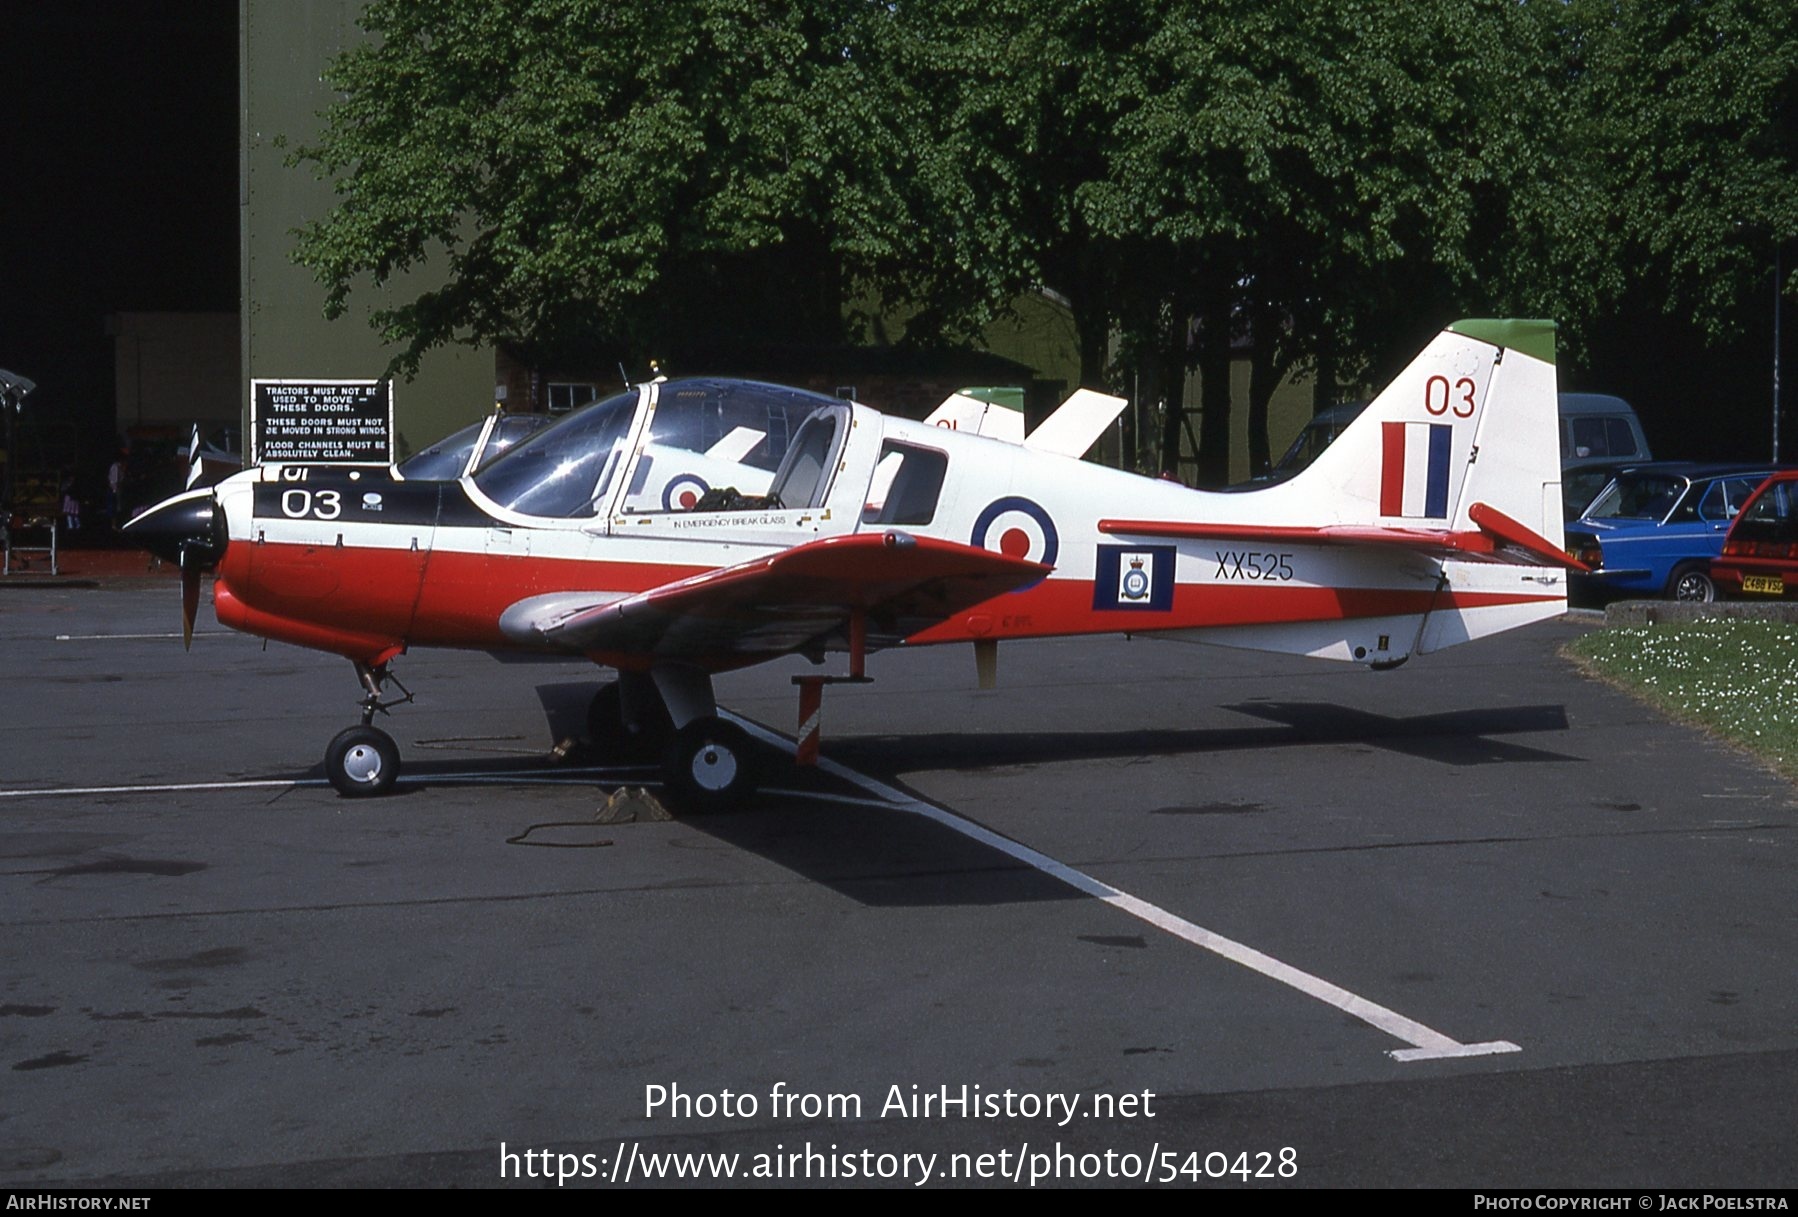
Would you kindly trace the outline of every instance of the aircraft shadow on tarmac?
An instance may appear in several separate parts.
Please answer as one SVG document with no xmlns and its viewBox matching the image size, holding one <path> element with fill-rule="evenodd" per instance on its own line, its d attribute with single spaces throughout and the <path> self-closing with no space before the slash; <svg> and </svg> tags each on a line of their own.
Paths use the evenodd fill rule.
<svg viewBox="0 0 1798 1217">
<path fill-rule="evenodd" d="M 790 757 L 767 748 L 760 759 L 766 767 L 765 789 L 736 811 L 701 815 L 675 813 L 682 823 L 728 847 L 759 856 L 807 880 L 868 906 L 944 906 L 1000 904 L 1081 898 L 1075 891 L 1004 854 L 923 817 L 868 804 L 868 793 L 818 770 L 793 767 Z M 587 708 L 598 686 L 588 682 L 538 685 L 537 694 L 553 739 L 584 738 Z"/>
<path fill-rule="evenodd" d="M 1492 737 L 1568 730 L 1565 708 L 1557 705 L 1476 709 L 1418 716 L 1392 717 L 1324 703 L 1257 701 L 1226 707 L 1275 724 L 1237 729 L 1111 733 L 1057 733 L 839 738 L 826 744 L 827 756 L 905 791 L 901 773 L 932 769 L 1044 764 L 1073 760 L 1333 744 L 1370 746 L 1453 766 L 1501 763 L 1567 763 L 1580 758 Z M 1071 888 L 1022 866 L 1011 857 L 921 818 L 856 803 L 795 803 L 770 790 L 738 812 L 685 819 L 690 826 L 734 847 L 749 851 L 866 905 L 977 905 L 1080 898 Z M 811 786 L 828 778 L 791 769 L 775 786 Z"/>
<path fill-rule="evenodd" d="M 1581 758 L 1492 737 L 1569 730 L 1564 705 L 1482 708 L 1415 716 L 1389 716 L 1328 703 L 1251 701 L 1220 707 L 1270 722 L 1264 727 L 1135 730 L 1126 732 L 969 733 L 841 738 L 828 744 L 828 753 L 849 766 L 883 778 L 894 772 L 1046 764 L 1057 762 L 1327 745 L 1363 745 L 1453 766 L 1505 763 L 1571 763 Z"/>
<path fill-rule="evenodd" d="M 729 847 L 753 853 L 809 881 L 869 907 L 983 906 L 1084 899 L 1083 894 L 1007 855 L 940 824 L 906 812 L 859 803 L 800 802 L 785 794 L 786 783 L 775 783 L 735 812 L 681 818 L 682 822 Z"/>
<path fill-rule="evenodd" d="M 870 804 L 867 793 L 816 770 L 799 770 L 769 749 L 767 787 L 735 812 L 676 816 L 686 826 L 730 848 L 755 854 L 795 874 L 868 906 L 972 906 L 1083 898 L 1072 889 L 1000 852 L 922 817 Z M 1413 716 L 1389 716 L 1327 703 L 1247 701 L 1222 708 L 1267 721 L 1268 726 L 1116 732 L 1060 732 L 840 737 L 826 745 L 829 757 L 904 790 L 900 774 L 931 769 L 978 769 L 1084 760 L 1330 745 L 1361 745 L 1454 766 L 1505 763 L 1567 763 L 1580 758 L 1493 737 L 1568 730 L 1564 706 L 1493 707 Z M 564 772 L 573 786 L 591 779 L 596 789 L 655 778 L 651 768 L 583 779 L 579 747 L 560 765 L 547 754 L 449 760 L 411 758 L 394 794 L 421 793 L 436 784 L 457 784 L 478 774 L 503 783 L 507 775 L 537 782 Z M 536 689 L 552 740 L 583 739 L 586 707 L 596 687 L 588 682 L 545 684 Z"/>
<path fill-rule="evenodd" d="M 759 751 L 768 773 L 763 790 L 734 811 L 706 814 L 674 812 L 678 821 L 726 848 L 755 854 L 800 877 L 868 906 L 944 906 L 1005 904 L 1084 898 L 1072 889 L 1009 856 L 932 821 L 900 809 L 877 806 L 867 792 L 815 769 L 799 769 L 772 748 Z M 508 776 L 532 784 L 565 779 L 576 792 L 589 782 L 595 814 L 609 789 L 625 785 L 659 785 L 656 767 L 616 768 L 595 776 L 584 746 L 577 742 L 560 762 L 546 749 L 532 753 L 518 740 L 510 748 L 483 750 L 479 741 L 469 741 L 480 759 L 407 755 L 403 774 L 388 799 L 481 780 L 502 788 Z M 536 690 L 551 741 L 582 741 L 587 731 L 586 712 L 597 685 L 584 681 L 541 684 Z M 609 825 L 604 834 L 613 840 L 636 829 L 636 825 Z M 322 777 L 322 765 L 307 776 Z"/>
</svg>

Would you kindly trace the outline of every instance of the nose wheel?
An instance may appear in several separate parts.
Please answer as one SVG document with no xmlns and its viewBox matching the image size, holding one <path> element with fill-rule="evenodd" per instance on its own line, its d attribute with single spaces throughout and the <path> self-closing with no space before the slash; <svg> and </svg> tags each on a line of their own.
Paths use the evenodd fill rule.
<svg viewBox="0 0 1798 1217">
<path fill-rule="evenodd" d="M 344 797 L 366 797 L 384 794 L 393 786 L 400 768 L 399 750 L 393 739 L 385 732 L 372 726 L 358 725 L 340 732 L 328 745 L 325 761 L 326 776 L 334 788 Z"/>
<path fill-rule="evenodd" d="M 370 797 L 385 794 L 393 787 L 401 768 L 399 749 L 392 737 L 371 724 L 375 713 L 388 713 L 389 707 L 413 700 L 412 694 L 393 677 L 385 663 L 378 665 L 356 662 L 355 667 L 364 691 L 360 724 L 340 732 L 328 745 L 325 757 L 325 774 L 331 785 L 344 797 Z M 383 693 L 390 680 L 404 696 L 384 701 Z"/>
</svg>

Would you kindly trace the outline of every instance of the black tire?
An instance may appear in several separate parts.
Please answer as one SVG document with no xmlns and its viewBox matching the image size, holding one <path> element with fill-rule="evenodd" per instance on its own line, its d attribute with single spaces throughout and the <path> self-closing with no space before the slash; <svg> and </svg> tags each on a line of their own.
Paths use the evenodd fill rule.
<svg viewBox="0 0 1798 1217">
<path fill-rule="evenodd" d="M 400 768 L 400 755 L 397 745 L 388 734 L 371 726 L 356 726 L 339 733 L 328 746 L 325 759 L 326 775 L 332 786 L 344 797 L 370 797 L 385 794 L 395 784 Z"/>
<path fill-rule="evenodd" d="M 702 812 L 725 811 L 733 808 L 754 791 L 760 779 L 754 742 L 737 726 L 716 717 L 699 718 L 674 733 L 664 754 L 663 765 L 667 789 L 677 804 L 685 809 Z"/>
<path fill-rule="evenodd" d="M 628 726 L 624 720 L 621 689 L 618 681 L 603 685 L 595 694 L 588 709 L 588 741 L 593 754 L 600 763 L 623 764 L 654 763 L 666 748 L 674 729 L 665 708 L 657 698 L 644 721 Z"/>
<path fill-rule="evenodd" d="M 1670 576 L 1667 588 L 1667 598 L 1676 601 L 1710 603 L 1719 598 L 1716 584 L 1709 574 L 1708 562 L 1685 562 L 1676 567 Z"/>
</svg>

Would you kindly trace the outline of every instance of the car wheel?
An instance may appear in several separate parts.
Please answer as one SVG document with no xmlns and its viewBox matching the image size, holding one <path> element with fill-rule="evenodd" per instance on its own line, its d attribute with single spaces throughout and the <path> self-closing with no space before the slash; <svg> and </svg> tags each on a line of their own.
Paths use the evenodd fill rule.
<svg viewBox="0 0 1798 1217">
<path fill-rule="evenodd" d="M 1668 598 L 1678 601 L 1711 603 L 1718 599 L 1716 584 L 1710 576 L 1706 563 L 1686 563 L 1676 568 L 1672 574 L 1668 587 Z"/>
</svg>

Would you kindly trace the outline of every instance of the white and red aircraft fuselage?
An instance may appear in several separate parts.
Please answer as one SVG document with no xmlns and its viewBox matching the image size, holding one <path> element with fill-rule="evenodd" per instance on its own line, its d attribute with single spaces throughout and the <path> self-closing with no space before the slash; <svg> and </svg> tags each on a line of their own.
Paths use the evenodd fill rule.
<svg viewBox="0 0 1798 1217">
<path fill-rule="evenodd" d="M 1382 666 L 1563 612 L 1565 589 L 1552 325 L 1537 321 L 1466 321 L 1448 328 L 1297 478 L 1248 492 L 1206 493 L 1080 461 L 1052 419 L 1022 441 L 885 416 L 867 406 L 757 382 L 710 379 L 647 383 L 579 411 L 453 480 L 411 480 L 382 467 L 260 466 L 165 502 L 127 526 L 147 546 L 182 561 L 189 629 L 202 568 L 216 569 L 215 606 L 222 625 L 350 658 L 366 689 L 363 720 L 330 743 L 326 772 L 346 795 L 384 792 L 399 770 L 394 741 L 370 724 L 395 658 L 414 646 L 577 653 L 621 673 L 594 701 L 595 742 L 619 755 L 661 751 L 670 783 L 691 802 L 725 804 L 754 782 L 743 733 L 718 716 L 711 675 L 786 654 L 848 653 L 847 677 L 801 677 L 801 720 L 815 719 L 822 684 L 865 677 L 866 653 L 883 647 L 972 642 L 987 680 L 998 641 L 1096 633 L 1156 634 Z"/>
</svg>

